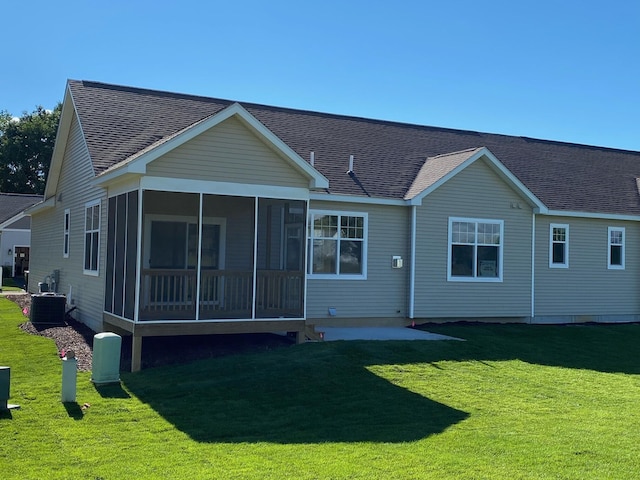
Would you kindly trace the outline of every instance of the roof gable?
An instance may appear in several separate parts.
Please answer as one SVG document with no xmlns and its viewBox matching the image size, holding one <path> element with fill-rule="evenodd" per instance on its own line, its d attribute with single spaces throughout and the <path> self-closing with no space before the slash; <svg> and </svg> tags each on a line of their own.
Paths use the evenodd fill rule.
<svg viewBox="0 0 640 480">
<path fill-rule="evenodd" d="M 459 173 L 480 159 L 484 159 L 502 179 L 529 201 L 531 205 L 539 211 L 546 211 L 545 205 L 521 182 L 485 147 L 459 151 L 427 158 L 405 197 L 413 205 L 420 205 L 425 197 Z"/>
<path fill-rule="evenodd" d="M 101 173 L 97 178 L 97 183 L 101 184 L 111 180 L 125 173 L 145 174 L 149 163 L 157 159 L 161 156 L 182 145 L 219 124 L 232 117 L 239 119 L 241 123 L 279 154 L 294 168 L 304 175 L 309 178 L 309 188 L 328 188 L 328 180 L 309 164 L 301 158 L 286 144 L 271 132 L 237 102 L 211 116 L 157 141 L 126 159 Z"/>
</svg>

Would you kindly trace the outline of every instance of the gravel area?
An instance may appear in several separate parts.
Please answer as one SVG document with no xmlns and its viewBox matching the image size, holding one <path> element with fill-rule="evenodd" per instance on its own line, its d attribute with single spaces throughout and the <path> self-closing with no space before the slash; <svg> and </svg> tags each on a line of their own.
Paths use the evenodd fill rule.
<svg viewBox="0 0 640 480">
<path fill-rule="evenodd" d="M 145 337 L 143 341 L 142 367 L 147 368 L 173 364 L 187 363 L 196 360 L 246 352 L 257 352 L 286 347 L 295 343 L 290 337 L 273 334 L 238 334 L 234 335 L 185 336 L 169 337 Z M 21 329 L 31 334 L 47 337 L 54 340 L 59 352 L 73 350 L 78 360 L 78 370 L 83 371 L 90 371 L 92 367 L 92 346 L 95 332 L 83 324 L 68 317 L 64 325 L 33 324 L 29 320 L 20 325 Z M 131 337 L 123 337 L 120 363 L 121 371 L 130 371 L 131 347 Z M 20 305 L 27 319 L 31 301 L 31 296 L 27 294 L 6 294 L 7 298 Z"/>
<path fill-rule="evenodd" d="M 20 325 L 21 329 L 31 334 L 50 338 L 55 341 L 58 352 L 62 353 L 73 349 L 78 361 L 78 369 L 81 371 L 90 371 L 92 364 L 92 345 L 94 332 L 86 326 L 72 319 L 68 318 L 64 325 L 34 324 L 28 321 Z M 27 319 L 31 301 L 31 296 L 27 294 L 9 294 L 5 296 L 19 305 Z"/>
</svg>

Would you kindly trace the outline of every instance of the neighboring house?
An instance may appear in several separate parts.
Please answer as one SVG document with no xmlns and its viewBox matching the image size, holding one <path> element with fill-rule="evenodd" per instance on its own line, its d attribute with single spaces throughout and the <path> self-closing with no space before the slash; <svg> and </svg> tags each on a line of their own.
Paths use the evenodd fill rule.
<svg viewBox="0 0 640 480">
<path fill-rule="evenodd" d="M 43 200 L 42 195 L 0 193 L 0 264 L 7 269 L 12 277 L 19 277 L 24 275 L 24 271 L 29 269 L 29 262 L 31 231 L 31 218 L 25 214 L 25 210 Z"/>
<path fill-rule="evenodd" d="M 69 80 L 44 200 L 30 211 L 33 224 L 30 291 L 44 278 L 54 279 L 57 292 L 71 292 L 77 318 L 95 330 L 123 331 L 133 335 L 133 370 L 138 369 L 143 336 L 274 331 L 293 331 L 302 339 L 309 325 L 393 323 L 471 319 L 543 323 L 595 321 L 615 322 L 640 321 L 640 152 L 627 151 L 518 137 L 387 122 L 80 81 Z"/>
</svg>

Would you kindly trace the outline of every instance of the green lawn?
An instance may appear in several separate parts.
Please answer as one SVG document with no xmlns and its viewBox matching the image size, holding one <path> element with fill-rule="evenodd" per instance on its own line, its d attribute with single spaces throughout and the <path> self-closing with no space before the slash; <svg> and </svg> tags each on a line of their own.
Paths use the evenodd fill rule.
<svg viewBox="0 0 640 480">
<path fill-rule="evenodd" d="M 122 374 L 122 384 L 96 389 L 85 372 L 78 375 L 78 405 L 60 404 L 61 367 L 53 341 L 28 335 L 16 327 L 23 319 L 18 307 L 4 299 L 0 299 L 0 363 L 12 367 L 11 402 L 23 407 L 0 416 L 0 476 L 4 479 L 297 479 L 628 479 L 640 476 L 640 325 L 581 326 L 470 325 L 430 326 L 429 330 L 464 338 L 467 342 L 339 342 L 313 343 L 259 353 L 221 357 L 180 366 L 151 369 L 135 374 Z"/>
<path fill-rule="evenodd" d="M 4 277 L 3 275 L 2 282 L 2 291 L 5 292 L 19 292 L 23 290 L 15 281 L 13 278 L 9 277 Z"/>
</svg>

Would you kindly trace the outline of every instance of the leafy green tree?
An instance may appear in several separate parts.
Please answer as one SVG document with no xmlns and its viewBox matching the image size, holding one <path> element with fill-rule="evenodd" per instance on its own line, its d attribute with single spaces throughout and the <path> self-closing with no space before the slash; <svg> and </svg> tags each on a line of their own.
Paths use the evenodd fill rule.
<svg viewBox="0 0 640 480">
<path fill-rule="evenodd" d="M 28 193 L 43 194 L 53 151 L 62 106 L 60 102 L 53 111 L 48 111 L 39 105 L 32 113 L 24 112 L 21 118 L 15 119 L 6 111 L 0 111 L 0 191 L 7 193 Z"/>
</svg>

